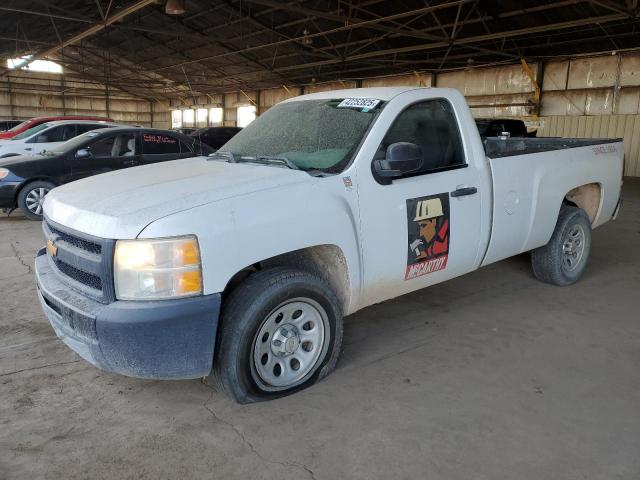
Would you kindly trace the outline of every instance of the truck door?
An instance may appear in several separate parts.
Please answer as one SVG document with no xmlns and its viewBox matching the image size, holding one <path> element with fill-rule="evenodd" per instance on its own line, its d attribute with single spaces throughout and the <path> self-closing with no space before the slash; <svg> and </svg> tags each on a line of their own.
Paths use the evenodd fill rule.
<svg viewBox="0 0 640 480">
<path fill-rule="evenodd" d="M 370 164 L 368 173 L 363 168 L 359 174 L 359 193 L 365 286 L 363 292 L 365 305 L 390 298 L 460 275 L 476 268 L 479 262 L 481 219 L 481 196 L 478 191 L 480 184 L 477 170 L 469 166 L 454 109 L 448 100 L 437 98 L 416 102 L 399 112 L 388 129 L 373 159 L 384 159 L 388 145 L 400 142 L 408 142 L 418 145 L 422 150 L 423 164 L 419 170 L 385 183 L 383 179 L 377 178 Z"/>
</svg>

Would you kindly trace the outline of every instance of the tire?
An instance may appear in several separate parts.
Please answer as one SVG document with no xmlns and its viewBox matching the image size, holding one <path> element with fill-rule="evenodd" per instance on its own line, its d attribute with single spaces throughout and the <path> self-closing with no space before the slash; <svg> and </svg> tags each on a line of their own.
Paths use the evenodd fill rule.
<svg viewBox="0 0 640 480">
<path fill-rule="evenodd" d="M 33 181 L 24 186 L 20 191 L 18 195 L 18 206 L 28 219 L 42 221 L 42 204 L 47 193 L 56 186 L 53 183 L 45 181 Z"/>
<path fill-rule="evenodd" d="M 586 213 L 578 207 L 562 205 L 555 229 L 548 244 L 532 251 L 531 256 L 531 261 L 533 273 L 536 278 L 544 282 L 560 286 L 567 286 L 577 282 L 585 271 L 590 251 L 591 239 L 591 225 Z"/>
<path fill-rule="evenodd" d="M 278 267 L 257 272 L 249 277 L 232 292 L 223 306 L 212 372 L 209 378 L 218 387 L 238 402 L 243 404 L 274 399 L 294 393 L 311 385 L 328 375 L 335 367 L 339 357 L 343 334 L 342 310 L 337 297 L 324 280 L 311 273 L 284 267 Z"/>
</svg>

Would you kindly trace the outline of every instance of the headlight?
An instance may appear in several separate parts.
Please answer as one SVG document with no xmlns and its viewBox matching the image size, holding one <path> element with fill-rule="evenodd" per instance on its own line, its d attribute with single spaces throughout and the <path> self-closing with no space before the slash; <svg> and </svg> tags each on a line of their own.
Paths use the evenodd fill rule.
<svg viewBox="0 0 640 480">
<path fill-rule="evenodd" d="M 8 169 L 4 168 L 0 168 L 0 179 L 2 179 L 8 176 L 10 172 Z"/>
<path fill-rule="evenodd" d="M 199 248 L 196 236 L 186 236 L 161 239 L 117 240 L 114 258 L 114 276 L 116 297 L 121 300 L 154 300 L 186 297 L 202 294 L 202 280 Z"/>
</svg>

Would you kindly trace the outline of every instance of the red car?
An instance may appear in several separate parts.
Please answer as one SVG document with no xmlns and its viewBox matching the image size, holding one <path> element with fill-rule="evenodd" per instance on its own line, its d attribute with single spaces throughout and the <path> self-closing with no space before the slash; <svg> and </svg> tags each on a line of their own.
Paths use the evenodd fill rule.
<svg viewBox="0 0 640 480">
<path fill-rule="evenodd" d="M 5 132 L 0 132 L 0 139 L 9 139 L 31 128 L 46 122 L 61 120 L 82 120 L 105 121 L 113 122 L 113 119 L 104 117 L 90 116 L 83 116 L 62 116 L 40 117 L 36 117 L 25 121 Z"/>
</svg>

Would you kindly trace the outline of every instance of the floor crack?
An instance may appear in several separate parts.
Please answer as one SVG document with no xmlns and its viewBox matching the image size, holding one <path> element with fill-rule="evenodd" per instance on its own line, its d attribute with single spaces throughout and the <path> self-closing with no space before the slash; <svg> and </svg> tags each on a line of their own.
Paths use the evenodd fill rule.
<svg viewBox="0 0 640 480">
<path fill-rule="evenodd" d="M 304 464 L 282 461 L 273 460 L 265 457 L 257 450 L 250 440 L 248 440 L 241 430 L 237 428 L 234 424 L 218 416 L 212 408 L 207 405 L 212 399 L 215 391 L 211 389 L 211 393 L 208 398 L 204 401 L 203 406 L 215 420 L 230 427 L 242 442 L 245 445 L 250 449 L 252 453 L 265 462 L 282 466 L 297 468 L 305 471 L 312 480 L 317 480 L 313 470 Z"/>
<path fill-rule="evenodd" d="M 3 377 L 29 371 L 37 370 L 49 367 L 65 365 L 81 362 L 82 360 L 78 359 L 78 360 L 63 362 L 49 364 L 41 366 L 22 369 L 0 374 L 0 377 Z"/>
<path fill-rule="evenodd" d="M 17 248 L 13 242 L 10 242 L 10 246 L 13 252 L 14 256 L 19 262 L 22 265 L 27 268 L 27 272 L 24 274 L 28 274 L 32 273 L 32 268 L 29 264 L 25 263 L 25 262 L 19 254 Z"/>
</svg>

